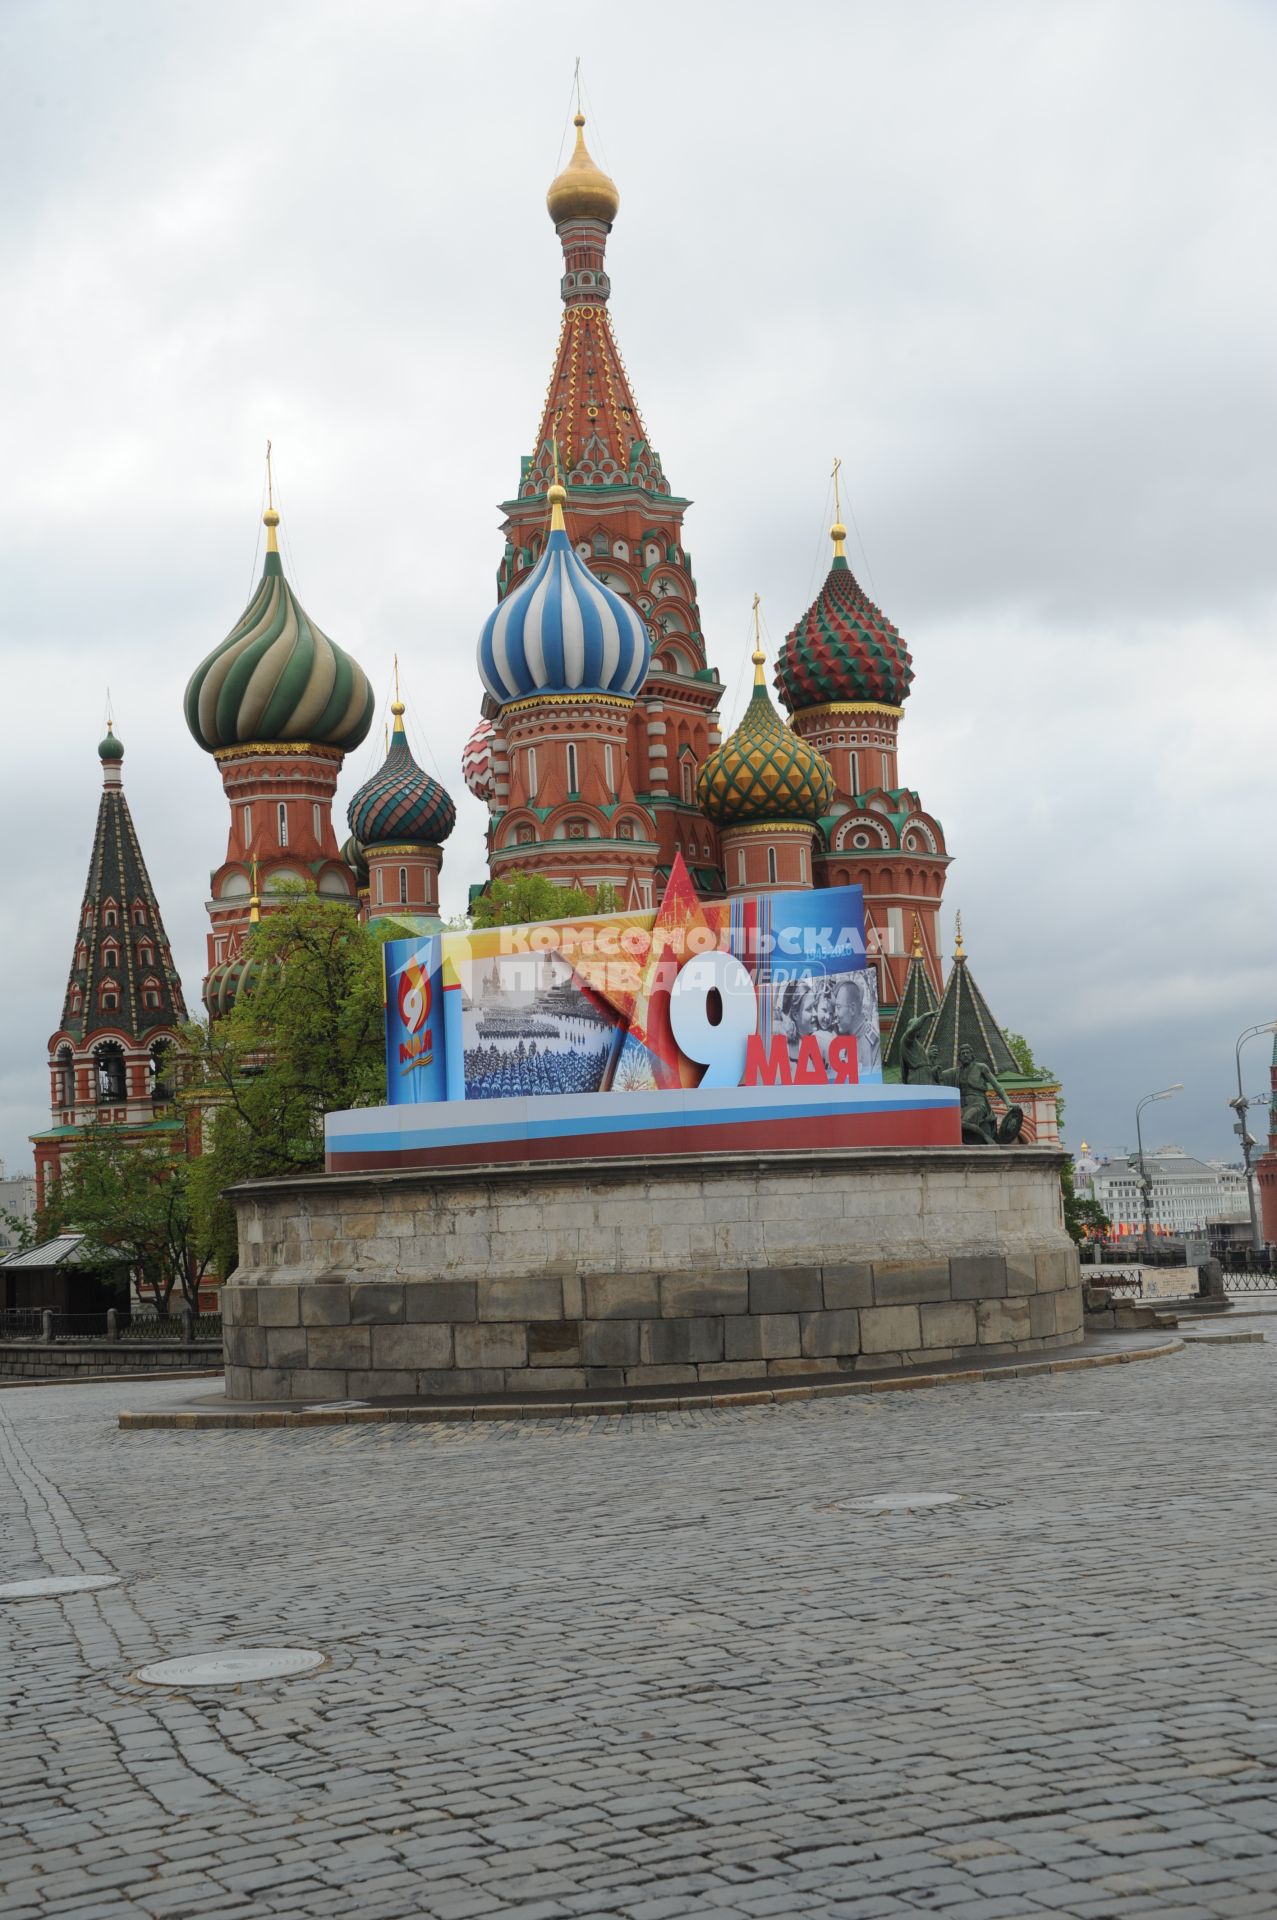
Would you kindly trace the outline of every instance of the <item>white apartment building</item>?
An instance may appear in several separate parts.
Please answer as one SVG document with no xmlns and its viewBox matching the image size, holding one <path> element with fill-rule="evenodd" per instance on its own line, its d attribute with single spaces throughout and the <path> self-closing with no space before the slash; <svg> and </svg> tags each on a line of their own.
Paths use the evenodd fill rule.
<svg viewBox="0 0 1277 1920">
<path fill-rule="evenodd" d="M 1242 1170 L 1199 1160 L 1170 1144 L 1145 1153 L 1145 1165 L 1152 1182 L 1150 1218 L 1153 1229 L 1179 1236 L 1204 1232 L 1211 1222 L 1248 1220 L 1249 1210 L 1246 1184 Z M 1087 1189 L 1120 1231 L 1142 1232 L 1144 1220 L 1143 1190 L 1137 1154 L 1102 1161 L 1090 1174 Z"/>
<path fill-rule="evenodd" d="M 6 1174 L 4 1162 L 0 1160 L 0 1257 L 18 1245 L 18 1236 L 8 1223 L 7 1215 L 26 1222 L 32 1221 L 35 1211 L 35 1178 L 33 1173 L 10 1176 Z"/>
</svg>

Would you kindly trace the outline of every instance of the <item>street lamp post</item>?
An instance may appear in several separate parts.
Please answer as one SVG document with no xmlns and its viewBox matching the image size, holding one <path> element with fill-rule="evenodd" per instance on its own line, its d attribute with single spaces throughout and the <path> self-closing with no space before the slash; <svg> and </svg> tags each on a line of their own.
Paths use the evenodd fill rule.
<svg viewBox="0 0 1277 1920">
<path fill-rule="evenodd" d="M 1255 1142 L 1248 1130 L 1246 1118 L 1249 1103 L 1244 1095 L 1241 1064 L 1241 1050 L 1246 1041 L 1261 1034 L 1277 1031 L 1277 1020 L 1250 1026 L 1238 1038 L 1235 1049 L 1235 1059 L 1237 1082 L 1237 1097 L 1228 1103 L 1238 1115 L 1234 1130 L 1240 1135 L 1247 1189 L 1252 1249 L 1257 1252 L 1262 1251 L 1262 1241 L 1256 1200 L 1251 1150 Z"/>
<path fill-rule="evenodd" d="M 1146 1261 L 1151 1260 L 1151 1203 L 1152 1181 L 1147 1172 L 1142 1139 L 1141 1116 L 1143 1108 L 1152 1103 L 1170 1098 L 1176 1092 L 1182 1090 L 1183 1083 L 1176 1083 L 1171 1087 L 1145 1096 L 1138 1103 L 1135 1111 L 1141 1184 L 1143 1196 L 1144 1256 Z"/>
</svg>

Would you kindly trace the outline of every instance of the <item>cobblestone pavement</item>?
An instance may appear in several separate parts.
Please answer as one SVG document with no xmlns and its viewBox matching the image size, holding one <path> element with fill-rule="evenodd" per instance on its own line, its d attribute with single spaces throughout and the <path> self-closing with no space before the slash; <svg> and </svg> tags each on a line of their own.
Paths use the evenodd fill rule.
<svg viewBox="0 0 1277 1920">
<path fill-rule="evenodd" d="M 0 1393 L 0 1577 L 118 1572 L 120 1587 L 60 1600 L 0 1605 L 0 1909 L 7 1920 L 57 1915 L 520 1916 L 624 1915 L 629 1920 L 812 1914 L 853 1917 L 1214 1916 L 1277 1914 L 1276 1347 L 1193 1347 L 1171 1360 L 1056 1377 L 768 1408 L 540 1422 L 203 1433 L 116 1431 L 116 1412 L 190 1395 L 186 1382 L 35 1388 Z M 148 1689 L 130 1676 L 143 1661 L 201 1649 L 266 1643 L 319 1647 L 331 1665 L 303 1679 L 188 1694 Z M 868 1495 L 958 1493 L 954 1504 L 875 1514 L 849 1504 Z"/>
</svg>

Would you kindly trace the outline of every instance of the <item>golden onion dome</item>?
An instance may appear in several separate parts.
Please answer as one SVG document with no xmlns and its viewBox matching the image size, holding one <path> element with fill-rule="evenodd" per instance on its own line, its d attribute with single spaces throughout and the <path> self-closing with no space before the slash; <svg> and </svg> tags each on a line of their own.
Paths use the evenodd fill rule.
<svg viewBox="0 0 1277 1920">
<path fill-rule="evenodd" d="M 585 117 L 579 112 L 575 115 L 576 145 L 568 165 L 553 181 L 547 193 L 547 206 L 556 227 L 572 219 L 588 219 L 600 221 L 610 226 L 615 219 L 619 206 L 619 193 L 614 183 L 595 163 L 585 145 L 583 132 Z"/>
<path fill-rule="evenodd" d="M 747 823 L 816 822 L 831 809 L 835 790 L 834 775 L 821 753 L 787 727 L 770 700 L 764 682 L 764 656 L 760 648 L 754 652 L 755 686 L 740 726 L 705 760 L 699 774 L 697 796 L 700 808 L 720 829 Z"/>
</svg>

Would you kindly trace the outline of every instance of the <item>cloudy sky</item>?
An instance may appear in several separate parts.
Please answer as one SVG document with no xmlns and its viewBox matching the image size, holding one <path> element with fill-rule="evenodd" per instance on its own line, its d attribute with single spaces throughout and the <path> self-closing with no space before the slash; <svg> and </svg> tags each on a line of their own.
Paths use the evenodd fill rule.
<svg viewBox="0 0 1277 1920">
<path fill-rule="evenodd" d="M 1227 1099 L 1238 1031 L 1277 1014 L 1271 812 L 1277 708 L 1277 394 L 1274 375 L 1277 10 L 1259 0 L 945 1 L 520 6 L 469 0 L 295 0 L 197 7 L 124 0 L 8 0 L 0 10 L 0 419 L 0 634 L 8 686 L 4 790 L 10 849 L 0 1021 L 0 1154 L 17 1170 L 47 1115 L 46 1038 L 57 1024 L 100 788 L 96 749 L 110 686 L 131 806 L 192 1005 L 204 970 L 206 874 L 223 858 L 227 814 L 216 769 L 185 732 L 180 701 L 188 673 L 234 624 L 254 583 L 265 438 L 273 437 L 290 573 L 307 610 L 364 664 L 385 700 L 398 651 L 418 751 L 460 802 L 443 888 L 455 910 L 482 869 L 482 811 L 461 786 L 459 755 L 479 705 L 473 643 L 494 596 L 499 514 L 532 441 L 557 338 L 559 253 L 542 197 L 565 149 L 574 58 L 583 58 L 592 146 L 623 194 L 609 249 L 615 323 L 650 431 L 687 515 L 708 643 L 735 719 L 744 701 L 751 596 L 760 591 L 773 648 L 811 599 L 826 563 L 829 463 L 841 454 L 853 512 L 852 563 L 911 644 L 918 676 L 902 732 L 901 773 L 944 823 L 954 859 L 945 893 L 991 1005 L 1065 1080 L 1069 1138 L 1121 1148 L 1141 1093 L 1183 1080 L 1153 1131 L 1215 1158 L 1233 1152 Z M 379 756 L 380 726 L 343 774 L 342 805 Z M 1266 1042 L 1246 1053 L 1248 1090 L 1266 1084 Z"/>
</svg>

